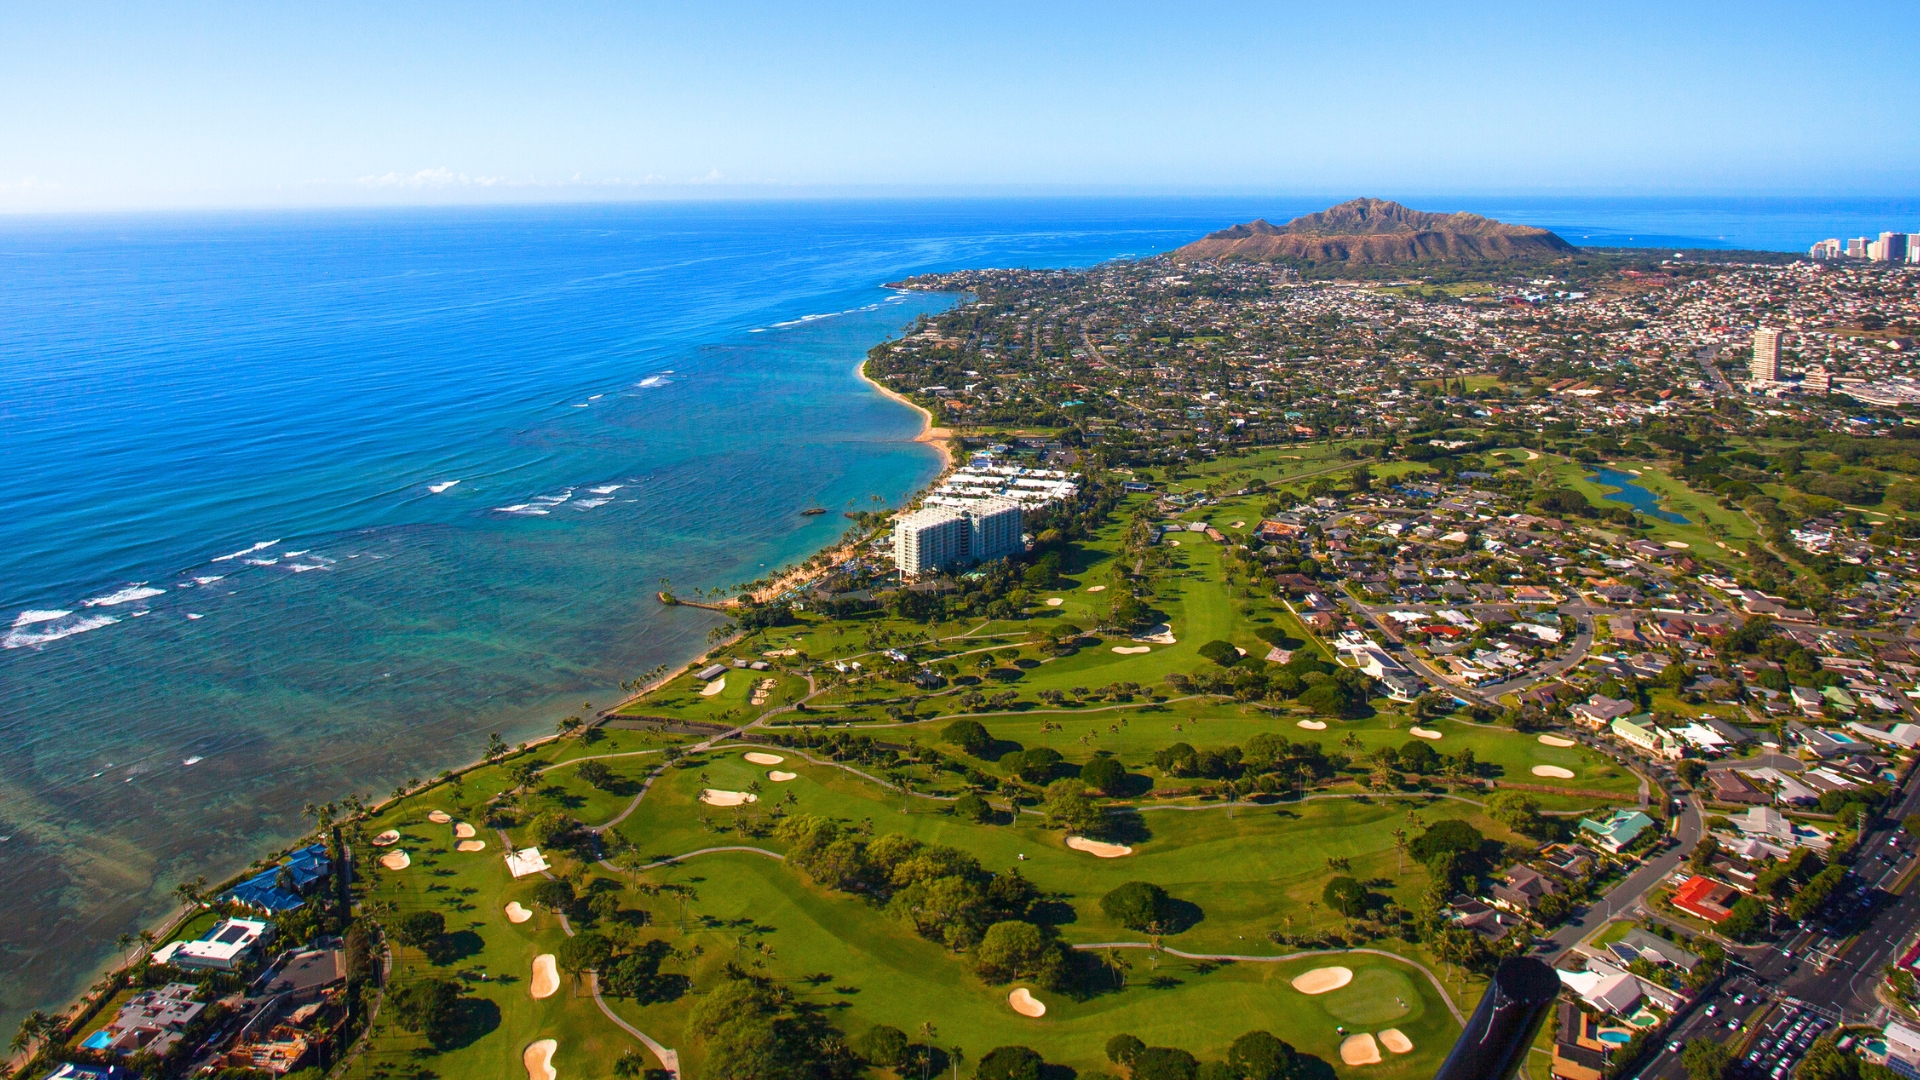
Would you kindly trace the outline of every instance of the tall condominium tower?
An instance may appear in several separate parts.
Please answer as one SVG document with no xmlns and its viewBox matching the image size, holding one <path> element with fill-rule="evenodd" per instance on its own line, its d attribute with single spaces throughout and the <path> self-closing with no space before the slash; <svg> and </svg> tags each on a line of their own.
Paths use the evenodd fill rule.
<svg viewBox="0 0 1920 1080">
<path fill-rule="evenodd" d="M 1010 556 L 1022 550 L 1023 515 L 1021 505 L 1010 500 L 993 499 L 964 509 L 949 507 L 929 507 L 901 517 L 895 522 L 894 551 L 896 566 L 904 577 L 915 577 Z"/>
<path fill-rule="evenodd" d="M 1758 383 L 1773 383 L 1779 381 L 1779 357 L 1778 353 L 1781 331 L 1765 327 L 1756 329 L 1753 336 L 1752 357 L 1750 364 L 1750 381 Z"/>
</svg>

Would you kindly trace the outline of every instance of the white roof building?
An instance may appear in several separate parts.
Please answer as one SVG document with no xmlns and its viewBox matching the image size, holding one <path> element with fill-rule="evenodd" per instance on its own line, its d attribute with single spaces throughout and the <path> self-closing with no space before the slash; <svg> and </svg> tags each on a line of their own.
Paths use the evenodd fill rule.
<svg viewBox="0 0 1920 1080">
<path fill-rule="evenodd" d="M 513 877 L 518 878 L 544 872 L 549 868 L 549 864 L 535 846 L 510 853 L 506 857 L 507 865 Z"/>
</svg>

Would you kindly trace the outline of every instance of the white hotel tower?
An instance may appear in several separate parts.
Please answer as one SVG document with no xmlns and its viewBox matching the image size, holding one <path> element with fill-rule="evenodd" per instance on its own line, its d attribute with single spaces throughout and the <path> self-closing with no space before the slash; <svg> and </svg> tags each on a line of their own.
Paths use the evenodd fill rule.
<svg viewBox="0 0 1920 1080">
<path fill-rule="evenodd" d="M 997 499 L 963 509 L 939 506 L 922 509 L 895 520 L 894 551 L 896 565 L 904 577 L 914 577 L 1005 557 L 1022 551 L 1022 511 L 1019 503 Z"/>
</svg>

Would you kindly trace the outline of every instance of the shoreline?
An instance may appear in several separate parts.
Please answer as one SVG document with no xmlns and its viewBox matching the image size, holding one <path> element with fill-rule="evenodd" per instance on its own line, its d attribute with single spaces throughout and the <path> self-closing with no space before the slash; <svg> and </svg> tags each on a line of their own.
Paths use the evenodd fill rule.
<svg viewBox="0 0 1920 1080">
<path fill-rule="evenodd" d="M 112 995 L 98 996 L 99 979 L 118 976 L 147 956 L 204 907 L 184 904 L 148 927 L 155 935 L 154 944 L 136 949 L 130 962 L 123 951 L 97 971 L 93 984 L 69 1001 L 55 1016 L 69 1023 L 83 1020 Z M 952 429 L 934 427 L 930 411 L 869 377 L 864 357 L 854 368 L 855 376 L 881 394 L 914 410 L 922 419 L 922 428 L 912 441 L 927 444 L 941 456 L 941 466 L 936 478 L 951 470 L 955 458 L 947 442 L 953 435 Z M 587 726 L 599 726 L 631 702 L 641 699 L 697 667 L 718 650 L 733 644 L 741 635 L 737 633 L 725 641 L 713 644 L 604 709 L 596 710 Z M 398 802 L 444 785 L 451 779 L 492 764 L 483 755 L 451 768 L 400 794 L 390 794 L 366 805 L 366 817 L 371 817 Z M 858 545 L 845 545 L 836 540 L 808 557 L 828 556 L 828 563 L 817 570 L 789 575 L 753 596 L 758 603 L 763 593 L 776 595 L 823 574 L 857 550 Z M 519 756 L 570 736 L 554 732 L 535 737 L 515 745 L 509 756 Z M 265 858 L 283 857 L 292 847 L 272 844 Z M 216 888 L 241 880 L 256 865 L 257 861 Z M 19 1064 L 9 1054 L 9 1069 Z M 304 837 L 294 843 L 294 847 L 309 840 Z"/>
<path fill-rule="evenodd" d="M 912 440 L 930 445 L 941 455 L 943 473 L 951 469 L 953 465 L 953 452 L 947 443 L 954 435 L 952 429 L 933 426 L 933 418 L 930 411 L 901 394 L 882 384 L 867 374 L 865 370 L 868 361 L 863 358 L 855 369 L 856 376 L 884 396 L 909 407 L 922 417 L 922 431 Z"/>
</svg>

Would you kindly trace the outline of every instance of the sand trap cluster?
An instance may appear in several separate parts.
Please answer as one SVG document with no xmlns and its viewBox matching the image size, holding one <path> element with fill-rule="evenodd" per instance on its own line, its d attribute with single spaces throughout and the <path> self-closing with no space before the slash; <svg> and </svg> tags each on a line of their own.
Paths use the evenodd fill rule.
<svg viewBox="0 0 1920 1080">
<path fill-rule="evenodd" d="M 1303 729 L 1318 731 L 1327 729 L 1327 724 L 1323 721 L 1312 720 L 1301 720 L 1297 722 L 1297 726 Z"/>
<path fill-rule="evenodd" d="M 725 690 L 727 680 L 724 675 L 709 683 L 700 690 L 700 696 L 705 697 L 715 696 Z"/>
<path fill-rule="evenodd" d="M 761 752 L 749 752 L 743 755 L 744 760 L 752 764 L 766 766 L 781 764 L 784 760 L 784 756 Z"/>
<path fill-rule="evenodd" d="M 476 831 L 474 826 L 468 823 L 462 822 L 454 825 L 454 832 L 456 839 L 473 839 L 476 835 Z"/>
<path fill-rule="evenodd" d="M 470 853 L 484 851 L 487 846 L 486 841 L 477 839 L 460 840 L 456 845 L 456 851 Z"/>
<path fill-rule="evenodd" d="M 1063 605 L 1065 599 L 1056 597 L 1046 599 L 1046 605 L 1049 607 L 1058 607 Z"/>
<path fill-rule="evenodd" d="M 528 921 L 532 916 L 532 911 L 526 908 L 517 901 L 512 901 L 507 904 L 504 910 L 507 917 L 511 923 L 518 924 Z"/>
<path fill-rule="evenodd" d="M 1111 650 L 1114 654 L 1129 655 L 1147 654 L 1152 651 L 1151 647 L 1142 645 L 1144 646 L 1113 646 Z"/>
<path fill-rule="evenodd" d="M 1378 1033 L 1378 1040 L 1387 1050 L 1395 1054 L 1403 1054 L 1410 1053 L 1414 1048 L 1412 1041 L 1397 1028 L 1389 1028 Z"/>
<path fill-rule="evenodd" d="M 1314 995 L 1324 994 L 1348 985 L 1353 980 L 1353 972 L 1349 968 L 1342 966 L 1329 966 L 1312 969 L 1294 978 L 1291 983 L 1294 989 L 1305 994 Z"/>
<path fill-rule="evenodd" d="M 393 845 L 401 839 L 401 834 L 396 830 L 390 829 L 384 831 L 372 838 L 371 843 L 377 847 L 384 847 Z"/>
<path fill-rule="evenodd" d="M 1078 836 L 1071 836 L 1066 839 L 1065 843 L 1070 848 L 1092 854 L 1102 858 L 1115 858 L 1132 854 L 1132 847 L 1102 842 Z"/>
<path fill-rule="evenodd" d="M 757 801 L 757 796 L 751 793 L 713 789 L 703 789 L 699 797 L 701 802 L 711 805 L 729 807 Z"/>
<path fill-rule="evenodd" d="M 437 809 L 430 812 L 428 817 L 431 822 L 438 824 L 444 824 L 448 823 L 452 820 L 450 815 L 443 811 Z"/>
<path fill-rule="evenodd" d="M 755 706 L 764 705 L 777 685 L 776 680 L 769 678 L 758 681 L 752 690 L 750 696 L 749 704 Z"/>
<path fill-rule="evenodd" d="M 1344 1064 L 1351 1066 L 1378 1064 L 1382 1059 L 1379 1046 L 1373 1036 L 1367 1033 L 1358 1033 L 1343 1040 L 1340 1046 L 1340 1057 Z"/>
<path fill-rule="evenodd" d="M 1533 775 L 1546 778 L 1571 779 L 1575 777 L 1575 772 L 1559 766 L 1547 765 L 1536 765 L 1530 770 Z"/>
<path fill-rule="evenodd" d="M 798 650 L 793 648 L 785 648 L 763 652 L 763 656 L 769 658 L 784 657 L 797 655 Z"/>
<path fill-rule="evenodd" d="M 1032 1018 L 1044 1016 L 1047 1010 L 1045 1004 L 1032 996 L 1027 988 L 1022 987 L 1014 989 L 1009 996 L 1008 1001 L 1012 1009 L 1021 1015 Z"/>
<path fill-rule="evenodd" d="M 386 869 L 394 871 L 404 870 L 410 866 L 411 861 L 407 851 L 395 851 L 381 857 L 380 862 Z"/>
<path fill-rule="evenodd" d="M 777 770 L 773 770 L 768 773 L 769 780 L 776 783 L 782 783 L 791 781 L 797 778 L 797 774 L 792 772 L 786 772 Z"/>
<path fill-rule="evenodd" d="M 1409 733 L 1416 737 L 1429 740 L 1439 740 L 1443 738 L 1443 734 L 1436 730 L 1417 726 L 1409 728 Z"/>
<path fill-rule="evenodd" d="M 1548 734 L 1542 734 L 1537 738 L 1540 743 L 1548 746 L 1564 748 L 1576 745 L 1575 740 L 1560 736 Z"/>
<path fill-rule="evenodd" d="M 552 1059 L 557 1049 L 557 1041 L 552 1039 L 544 1039 L 535 1042 L 528 1046 L 523 1055 L 523 1061 L 530 1080 L 556 1080 L 557 1072 L 552 1063 Z"/>
<path fill-rule="evenodd" d="M 531 996 L 536 999 L 542 999 L 552 996 L 559 989 L 559 979 L 555 954 L 541 954 L 533 960 L 530 988 Z"/>
</svg>

